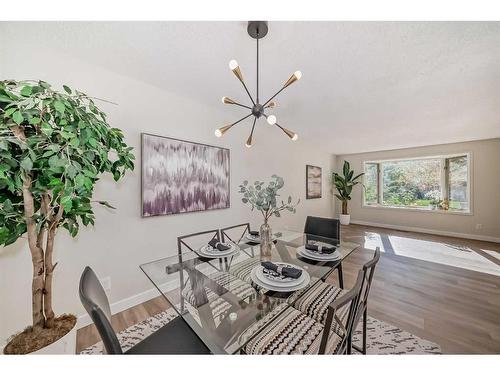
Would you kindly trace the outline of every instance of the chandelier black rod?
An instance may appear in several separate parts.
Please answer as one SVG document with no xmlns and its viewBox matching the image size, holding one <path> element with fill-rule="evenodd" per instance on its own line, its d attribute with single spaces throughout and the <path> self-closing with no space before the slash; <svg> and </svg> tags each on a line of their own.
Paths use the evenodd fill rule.
<svg viewBox="0 0 500 375">
<path fill-rule="evenodd" d="M 245 116 L 237 121 L 229 125 L 232 126 L 233 126 L 249 117 L 253 115 L 251 112 L 249 115 Z"/>
<path fill-rule="evenodd" d="M 287 87 L 285 86 L 283 87 L 276 93 L 263 104 L 264 107 L 273 99 L 279 94 Z"/>
<path fill-rule="evenodd" d="M 248 106 L 235 102 L 231 104 L 239 106 L 241 107 L 245 107 L 244 108 L 252 110 L 252 107 Z"/>
<path fill-rule="evenodd" d="M 253 105 L 255 105 L 256 104 L 249 91 L 246 85 L 242 79 L 241 82 L 250 99 L 251 100 Z"/>
<path fill-rule="evenodd" d="M 257 66 L 256 91 L 256 102 L 259 103 L 259 33 L 257 30 L 257 36 L 256 40 L 257 46 Z"/>
<path fill-rule="evenodd" d="M 251 131 L 250 138 L 252 138 L 254 131 L 255 126 L 257 118 L 255 116 L 254 119 Z"/>
</svg>

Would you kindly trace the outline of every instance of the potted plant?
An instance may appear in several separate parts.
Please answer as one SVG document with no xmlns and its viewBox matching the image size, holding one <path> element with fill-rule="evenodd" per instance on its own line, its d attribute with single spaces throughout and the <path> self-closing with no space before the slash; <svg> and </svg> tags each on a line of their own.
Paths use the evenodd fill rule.
<svg viewBox="0 0 500 375">
<path fill-rule="evenodd" d="M 359 178 L 365 174 L 361 173 L 355 176 L 354 175 L 354 171 L 350 169 L 350 164 L 346 159 L 343 166 L 342 175 L 341 175 L 333 171 L 333 183 L 338 193 L 334 194 L 336 198 L 340 200 L 342 204 L 342 213 L 339 215 L 340 223 L 347 226 L 350 222 L 350 215 L 348 212 L 348 201 L 351 200 L 351 195 L 352 189 L 355 185 L 360 184 Z"/>
<path fill-rule="evenodd" d="M 76 317 L 70 314 L 56 315 L 53 309 L 53 277 L 57 264 L 53 258 L 56 234 L 59 228 L 65 228 L 74 238 L 82 225 L 94 224 L 92 198 L 94 186 L 102 173 L 110 172 L 117 182 L 128 169 L 132 170 L 134 156 L 131 152 L 132 148 L 125 145 L 122 131 L 109 126 L 104 113 L 96 107 L 92 98 L 81 92 L 63 86 L 64 92 L 56 91 L 45 81 L 0 81 L 0 244 L 7 246 L 19 240 L 22 236 L 27 238 L 32 261 L 32 324 L 23 331 L 13 336 L 3 350 L 5 354 L 38 352 L 53 353 L 64 351 L 74 354 Z M 96 201 L 100 204 L 112 208 L 106 201 Z"/>
<path fill-rule="evenodd" d="M 281 205 L 277 203 L 278 192 L 284 185 L 284 179 L 276 175 L 272 175 L 271 180 L 266 187 L 264 182 L 256 181 L 252 184 L 245 180 L 239 187 L 241 195 L 243 194 L 242 202 L 251 206 L 252 211 L 256 209 L 261 212 L 264 222 L 260 228 L 260 250 L 262 259 L 270 259 L 271 255 L 272 241 L 272 231 L 268 223 L 269 219 L 273 216 L 277 217 L 281 217 L 281 211 L 286 210 L 293 213 L 296 213 L 296 206 L 300 203 L 300 199 L 294 204 L 292 204 L 292 196 L 288 197 L 287 202 L 281 201 Z"/>
</svg>

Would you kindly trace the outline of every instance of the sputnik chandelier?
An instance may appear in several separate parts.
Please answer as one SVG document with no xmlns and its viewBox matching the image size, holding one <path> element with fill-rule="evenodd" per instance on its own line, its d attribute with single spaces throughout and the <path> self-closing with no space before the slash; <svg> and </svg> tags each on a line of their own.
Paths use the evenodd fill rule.
<svg viewBox="0 0 500 375">
<path fill-rule="evenodd" d="M 229 61 L 229 67 L 234 74 L 242 84 L 251 101 L 253 106 L 241 104 L 230 98 L 226 97 L 221 98 L 223 103 L 242 107 L 251 111 L 251 113 L 232 123 L 215 130 L 215 136 L 220 137 L 235 125 L 254 115 L 253 122 L 250 134 L 246 142 L 246 145 L 249 149 L 252 145 L 252 141 L 256 123 L 259 118 L 265 117 L 268 124 L 277 126 L 293 141 L 298 140 L 298 135 L 294 132 L 285 128 L 277 123 L 276 115 L 266 114 L 266 109 L 271 109 L 276 107 L 276 103 L 272 100 L 286 88 L 301 78 L 302 74 L 299 70 L 291 75 L 291 76 L 275 94 L 262 104 L 260 103 L 259 94 L 259 40 L 267 35 L 268 31 L 268 26 L 267 21 L 248 21 L 247 33 L 256 40 L 257 71 L 256 88 L 256 99 L 254 100 L 245 83 L 243 77 L 241 70 L 236 60 Z"/>
</svg>

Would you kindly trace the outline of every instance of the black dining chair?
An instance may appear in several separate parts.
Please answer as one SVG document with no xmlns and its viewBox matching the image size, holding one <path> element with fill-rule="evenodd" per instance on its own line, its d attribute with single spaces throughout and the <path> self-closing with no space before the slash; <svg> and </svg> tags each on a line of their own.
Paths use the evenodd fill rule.
<svg viewBox="0 0 500 375">
<path fill-rule="evenodd" d="M 318 282 L 309 289 L 294 303 L 294 307 L 305 314 L 319 322 L 325 324 L 329 305 L 346 293 L 344 289 L 335 286 L 324 282 Z M 360 287 L 360 293 L 357 310 L 353 322 L 355 329 L 363 316 L 362 335 L 362 348 L 355 345 L 349 345 L 349 352 L 351 351 L 351 347 L 366 355 L 367 343 L 366 335 L 367 331 L 367 316 L 368 298 L 376 265 L 380 258 L 380 249 L 377 247 L 372 259 L 364 264 L 360 272 L 362 276 L 362 283 Z"/>
<path fill-rule="evenodd" d="M 311 216 L 307 216 L 304 229 L 307 241 L 312 240 L 327 242 L 335 245 L 340 243 L 340 222 L 338 219 L 318 217 Z M 332 267 L 332 272 L 337 269 L 340 288 L 344 288 L 343 275 L 342 262 L 339 262 Z M 321 238 L 315 238 L 315 236 L 323 237 Z"/>
<path fill-rule="evenodd" d="M 107 296 L 102 286 L 93 270 L 87 266 L 81 275 L 79 287 L 79 293 L 81 302 L 95 325 L 104 345 L 105 350 L 107 354 L 210 354 L 209 350 L 180 316 L 177 317 L 133 347 L 124 352 L 114 331 L 111 324 L 111 310 Z"/>
<path fill-rule="evenodd" d="M 340 237 L 341 231 L 340 222 L 338 219 L 318 217 L 311 216 L 307 216 L 304 229 L 304 233 L 324 237 L 331 239 L 335 239 L 340 241 Z"/>
</svg>

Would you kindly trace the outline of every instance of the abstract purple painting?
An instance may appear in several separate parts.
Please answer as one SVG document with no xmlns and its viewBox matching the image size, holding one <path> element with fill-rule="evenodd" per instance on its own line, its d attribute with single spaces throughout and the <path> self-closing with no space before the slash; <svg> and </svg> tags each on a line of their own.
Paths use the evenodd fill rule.
<svg viewBox="0 0 500 375">
<path fill-rule="evenodd" d="M 228 208 L 230 204 L 230 154 L 229 149 L 142 133 L 142 216 L 149 216 L 166 215 L 206 210 Z"/>
</svg>

